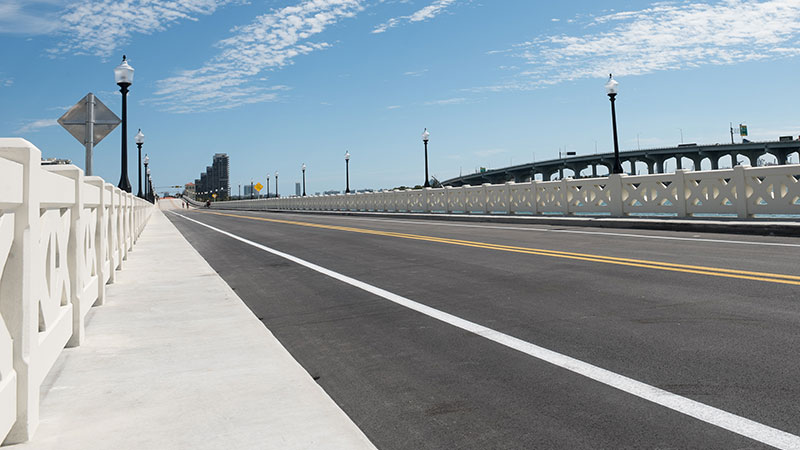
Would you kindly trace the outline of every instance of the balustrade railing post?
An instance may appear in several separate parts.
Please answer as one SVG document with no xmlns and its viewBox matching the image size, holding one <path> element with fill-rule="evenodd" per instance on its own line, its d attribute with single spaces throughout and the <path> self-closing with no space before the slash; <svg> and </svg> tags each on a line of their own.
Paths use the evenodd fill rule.
<svg viewBox="0 0 800 450">
<path fill-rule="evenodd" d="M 608 175 L 608 180 L 607 189 L 609 189 L 610 195 L 609 194 L 610 203 L 609 205 L 611 216 L 616 217 L 621 217 L 625 215 L 624 200 L 624 192 L 622 178 L 626 175 L 622 174 L 612 174 L 614 173 Z"/>
<path fill-rule="evenodd" d="M 511 192 L 511 185 L 516 183 L 511 181 L 507 181 L 504 188 L 505 208 L 505 214 L 511 214 L 512 212 L 511 201 L 512 203 Z"/>
<path fill-rule="evenodd" d="M 488 190 L 490 189 L 491 183 L 483 183 L 480 190 L 481 196 L 482 211 L 485 215 L 489 213 L 489 194 Z"/>
<path fill-rule="evenodd" d="M 422 208 L 423 206 L 423 212 L 427 213 L 431 213 L 432 211 L 431 205 L 430 202 L 430 197 L 432 188 L 430 187 L 425 187 L 427 188 L 423 188 L 423 203 Z"/>
<path fill-rule="evenodd" d="M 95 298 L 84 299 L 83 291 L 89 280 L 89 275 L 86 271 L 86 264 L 84 252 L 85 238 L 85 224 L 83 190 L 83 171 L 75 166 L 56 166 L 45 167 L 44 170 L 61 175 L 72 180 L 74 188 L 75 202 L 70 208 L 70 220 L 69 239 L 67 255 L 67 264 L 70 282 L 70 300 L 73 305 L 72 312 L 72 335 L 67 343 L 67 347 L 73 347 L 81 345 L 85 338 L 84 316 L 81 311 L 85 308 L 84 302 L 94 303 Z"/>
<path fill-rule="evenodd" d="M 686 188 L 686 176 L 689 171 L 685 169 L 677 169 L 673 177 L 673 183 L 675 187 L 676 213 L 677 217 L 686 217 L 688 214 Z"/>
<path fill-rule="evenodd" d="M 735 186 L 736 194 L 735 204 L 738 218 L 747 218 L 751 216 L 748 210 L 748 188 L 746 176 L 746 172 L 750 167 L 746 165 L 738 165 L 733 168 L 733 181 Z"/>
<path fill-rule="evenodd" d="M 13 342 L 13 366 L 16 373 L 16 420 L 5 440 L 6 444 L 21 443 L 31 438 L 39 424 L 39 392 L 33 354 L 38 343 L 38 301 L 42 287 L 44 264 L 38 252 L 38 240 L 40 236 L 40 204 L 41 152 L 31 144 L 21 139 L 0 139 L 0 156 L 20 164 L 23 171 L 22 204 L 14 210 L 14 235 L 0 286 L 0 312 Z"/>
<path fill-rule="evenodd" d="M 562 178 L 560 181 L 560 187 L 559 191 L 561 199 L 562 211 L 566 217 L 571 214 L 570 209 L 570 205 L 569 188 L 569 184 L 570 178 Z"/>
<path fill-rule="evenodd" d="M 538 205 L 539 201 L 538 192 L 538 181 L 532 178 L 530 184 L 531 184 L 530 199 L 532 205 L 532 212 L 533 216 L 538 214 Z"/>
<path fill-rule="evenodd" d="M 106 198 L 105 184 L 104 179 L 94 176 L 84 178 L 84 182 L 89 185 L 96 187 L 99 192 L 99 203 L 97 207 L 95 230 L 95 249 L 96 266 L 98 281 L 98 296 L 95 305 L 103 305 L 105 301 L 105 287 L 108 276 L 108 272 L 111 265 L 106 266 L 108 251 L 108 240 L 107 236 L 108 230 L 106 225 L 108 220 L 108 213 L 106 209 L 108 205 Z"/>
</svg>

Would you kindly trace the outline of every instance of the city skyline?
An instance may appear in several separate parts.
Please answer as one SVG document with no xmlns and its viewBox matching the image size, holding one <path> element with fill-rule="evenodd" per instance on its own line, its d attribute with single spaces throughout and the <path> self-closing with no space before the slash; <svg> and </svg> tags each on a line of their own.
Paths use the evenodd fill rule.
<svg viewBox="0 0 800 450">
<path fill-rule="evenodd" d="M 83 147 L 54 122 L 64 111 L 90 91 L 120 115 L 120 97 L 111 73 L 125 53 L 136 72 L 129 96 L 129 130 L 142 129 L 156 185 L 181 185 L 194 180 L 215 152 L 231 155 L 230 186 L 264 180 L 267 173 L 280 172 L 284 193 L 301 180 L 301 164 L 307 164 L 307 192 L 345 190 L 345 151 L 351 152 L 350 182 L 353 189 L 411 186 L 424 183 L 422 129 L 430 129 L 430 174 L 442 180 L 479 169 L 557 158 L 559 151 L 576 151 L 578 155 L 612 151 L 609 103 L 603 87 L 609 72 L 621 83 L 617 108 L 621 150 L 675 145 L 682 142 L 729 143 L 729 124 L 747 123 L 752 140 L 775 140 L 782 135 L 800 135 L 800 123 L 791 111 L 800 46 L 799 1 L 660 2 L 616 1 L 543 5 L 520 1 L 485 4 L 467 0 L 388 1 L 335 0 L 250 2 L 194 0 L 158 5 L 133 0 L 110 7 L 110 1 L 1 0 L 0 33 L 5 63 L 0 67 L 1 135 L 24 137 L 42 149 L 44 157 L 66 158 L 83 168 Z M 113 182 L 119 178 L 119 128 L 95 148 L 94 172 Z M 129 156 L 129 176 L 136 190 L 136 161 Z"/>
</svg>

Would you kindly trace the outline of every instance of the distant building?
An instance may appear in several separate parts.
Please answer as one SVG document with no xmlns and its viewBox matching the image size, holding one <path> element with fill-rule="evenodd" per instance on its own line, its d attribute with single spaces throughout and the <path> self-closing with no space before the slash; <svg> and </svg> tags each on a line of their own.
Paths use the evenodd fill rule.
<svg viewBox="0 0 800 450">
<path fill-rule="evenodd" d="M 295 190 L 296 196 L 301 196 L 301 184 L 300 182 L 296 182 L 295 185 Z"/>
<path fill-rule="evenodd" d="M 195 183 L 186 183 L 184 193 L 184 195 L 190 198 L 194 199 L 195 197 Z"/>
<path fill-rule="evenodd" d="M 195 180 L 194 186 L 196 196 L 205 198 L 209 197 L 213 193 L 217 193 L 217 200 L 225 200 L 229 199 L 230 195 L 229 156 L 224 153 L 216 153 L 213 157 L 211 166 L 207 166 L 204 172 L 200 172 L 200 178 Z"/>
<path fill-rule="evenodd" d="M 243 186 L 243 197 L 245 198 L 249 198 L 257 196 L 257 191 L 249 184 Z"/>
</svg>

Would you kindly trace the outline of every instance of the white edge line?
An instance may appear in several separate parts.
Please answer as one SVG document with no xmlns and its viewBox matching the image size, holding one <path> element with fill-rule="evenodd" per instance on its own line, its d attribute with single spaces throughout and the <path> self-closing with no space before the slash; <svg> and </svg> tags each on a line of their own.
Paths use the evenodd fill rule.
<svg viewBox="0 0 800 450">
<path fill-rule="evenodd" d="M 177 213 L 170 210 L 175 215 L 244 243 L 285 259 L 425 315 L 541 360 L 654 403 L 765 444 L 782 449 L 800 449 L 800 437 L 664 390 L 539 346 L 436 309 L 285 253 L 265 246 Z"/>
</svg>

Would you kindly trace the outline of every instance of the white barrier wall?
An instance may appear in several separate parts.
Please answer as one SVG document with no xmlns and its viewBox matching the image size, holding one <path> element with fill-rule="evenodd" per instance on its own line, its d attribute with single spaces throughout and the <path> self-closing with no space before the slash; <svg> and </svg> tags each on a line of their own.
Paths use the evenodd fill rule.
<svg viewBox="0 0 800 450">
<path fill-rule="evenodd" d="M 635 215 L 668 215 L 683 217 L 707 214 L 729 214 L 744 218 L 759 214 L 785 214 L 800 215 L 800 165 L 781 165 L 765 167 L 736 166 L 732 169 L 696 172 L 679 169 L 676 173 L 631 176 L 618 175 L 596 178 L 567 179 L 546 182 L 536 181 L 495 185 L 469 186 L 339 195 L 278 198 L 216 202 L 211 207 L 228 209 L 277 210 L 416 212 L 536 214 L 604 214 L 616 217 Z"/>
<path fill-rule="evenodd" d="M 39 400 L 41 384 L 64 347 L 81 345 L 85 337 L 84 319 L 90 307 L 104 303 L 105 285 L 114 281 L 114 270 L 120 268 L 151 214 L 153 205 L 119 189 L 97 177 L 85 177 L 82 170 L 72 165 L 41 166 L 41 151 L 26 140 L 17 138 L 0 138 L 0 281 L 0 420 L 0 436 L 5 444 L 23 442 L 32 436 L 39 422 Z"/>
</svg>

